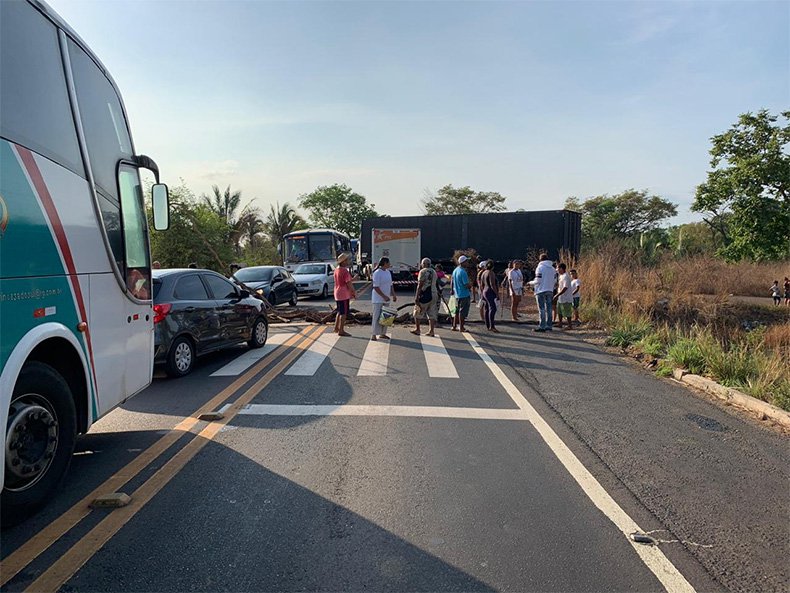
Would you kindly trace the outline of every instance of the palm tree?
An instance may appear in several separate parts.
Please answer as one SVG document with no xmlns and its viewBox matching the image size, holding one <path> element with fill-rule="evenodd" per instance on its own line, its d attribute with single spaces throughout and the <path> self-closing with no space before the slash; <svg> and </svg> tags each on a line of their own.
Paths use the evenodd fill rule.
<svg viewBox="0 0 790 593">
<path fill-rule="evenodd" d="M 230 184 L 223 193 L 217 185 L 212 185 L 213 196 L 201 195 L 203 203 L 225 220 L 230 226 L 236 222 L 235 217 L 241 201 L 241 191 L 231 192 Z"/>
<path fill-rule="evenodd" d="M 250 203 L 244 208 L 239 216 L 238 220 L 234 226 L 234 230 L 239 234 L 239 244 L 243 239 L 249 247 L 255 247 L 257 238 L 260 234 L 265 232 L 265 224 L 261 217 L 261 213 L 259 208 L 254 206 Z"/>
<path fill-rule="evenodd" d="M 299 215 L 291 205 L 287 202 L 280 206 L 279 202 L 270 206 L 270 211 L 263 226 L 263 231 L 274 246 L 278 246 L 282 240 L 283 236 L 295 230 L 306 228 L 307 224 L 303 218 Z"/>
</svg>

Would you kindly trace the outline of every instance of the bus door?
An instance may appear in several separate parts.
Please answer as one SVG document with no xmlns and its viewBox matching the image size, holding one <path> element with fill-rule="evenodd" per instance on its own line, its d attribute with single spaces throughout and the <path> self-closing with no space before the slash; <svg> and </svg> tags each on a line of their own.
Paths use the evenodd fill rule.
<svg viewBox="0 0 790 593">
<path fill-rule="evenodd" d="M 97 380 L 100 394 L 100 415 L 147 386 L 151 381 L 153 353 L 153 321 L 149 245 L 141 185 L 127 124 L 120 100 L 113 85 L 96 64 L 79 46 L 69 39 L 68 51 L 82 126 L 98 208 L 114 267 L 109 262 L 105 273 L 91 275 L 91 332 L 93 336 Z"/>
</svg>

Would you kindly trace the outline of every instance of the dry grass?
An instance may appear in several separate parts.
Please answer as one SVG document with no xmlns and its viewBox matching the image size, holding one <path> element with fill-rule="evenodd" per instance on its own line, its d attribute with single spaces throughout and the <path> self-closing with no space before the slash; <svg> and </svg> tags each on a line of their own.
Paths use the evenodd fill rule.
<svg viewBox="0 0 790 593">
<path fill-rule="evenodd" d="M 649 354 L 664 352 L 671 362 L 693 364 L 698 371 L 786 409 L 790 409 L 790 307 L 773 307 L 767 297 L 764 304 L 752 304 L 731 298 L 730 294 L 767 296 L 771 282 L 790 274 L 790 262 L 770 264 L 744 263 L 730 264 L 707 257 L 663 260 L 652 266 L 644 265 L 623 248 L 615 246 L 578 261 L 567 257 L 563 259 L 578 270 L 582 283 L 582 317 L 596 326 L 606 329 L 610 334 L 610 342 L 624 347 L 631 345 Z"/>
</svg>

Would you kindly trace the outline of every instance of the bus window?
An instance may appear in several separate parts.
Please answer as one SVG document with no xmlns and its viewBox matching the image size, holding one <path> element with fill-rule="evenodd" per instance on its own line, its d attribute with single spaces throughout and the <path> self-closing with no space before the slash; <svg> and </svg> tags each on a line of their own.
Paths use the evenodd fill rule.
<svg viewBox="0 0 790 593">
<path fill-rule="evenodd" d="M 0 89 L 0 135 L 56 162 L 84 177 L 85 173 L 72 117 L 56 30 L 54 26 L 44 18 L 28 3 L 0 1 L 0 70 L 3 74 Z"/>
<path fill-rule="evenodd" d="M 120 165 L 118 184 L 120 190 L 124 244 L 126 285 L 132 295 L 141 300 L 150 299 L 149 254 L 141 186 L 137 169 L 128 165 Z"/>
<path fill-rule="evenodd" d="M 327 261 L 333 259 L 333 246 L 332 235 L 324 233 L 322 234 L 309 234 L 309 259 L 313 261 Z"/>
<path fill-rule="evenodd" d="M 70 39 L 69 51 L 82 124 L 95 183 L 102 192 L 118 201 L 116 172 L 118 161 L 132 158 L 131 141 L 118 97 L 112 85 L 92 59 Z"/>
<path fill-rule="evenodd" d="M 123 270 L 124 266 L 123 247 L 123 238 L 121 226 L 121 217 L 120 208 L 118 204 L 99 193 L 98 200 L 102 221 L 112 253 L 112 256 L 119 270 Z"/>
</svg>

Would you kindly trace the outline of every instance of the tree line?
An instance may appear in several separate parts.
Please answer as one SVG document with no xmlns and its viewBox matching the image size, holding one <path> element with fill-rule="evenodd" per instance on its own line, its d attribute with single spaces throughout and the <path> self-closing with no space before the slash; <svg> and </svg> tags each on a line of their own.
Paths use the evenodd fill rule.
<svg viewBox="0 0 790 593">
<path fill-rule="evenodd" d="M 731 261 L 742 259 L 763 260 L 790 258 L 790 110 L 775 116 L 765 110 L 741 115 L 729 130 L 712 138 L 711 159 L 706 181 L 697 187 L 692 210 L 703 215 L 700 222 L 664 227 L 665 221 L 677 214 L 677 205 L 646 190 L 627 189 L 617 194 L 567 199 L 564 207 L 582 213 L 582 250 L 592 250 L 614 240 L 651 252 L 667 250 L 683 255 L 712 253 Z M 254 198 L 242 208 L 242 191 L 213 186 L 211 194 L 197 197 L 183 184 L 171 189 L 171 228 L 165 233 L 151 233 L 152 256 L 166 267 L 186 266 L 191 262 L 223 272 L 234 262 L 256 265 L 281 263 L 278 247 L 284 234 L 311 226 L 337 229 L 353 237 L 359 236 L 363 219 L 380 216 L 368 199 L 344 184 L 321 186 L 295 200 L 307 215 L 303 215 L 289 202 L 271 204 L 265 212 Z M 472 190 L 469 186 L 458 187 L 448 184 L 435 191 L 426 190 L 420 204 L 424 215 L 466 214 L 506 211 L 506 198 L 497 192 Z"/>
</svg>

